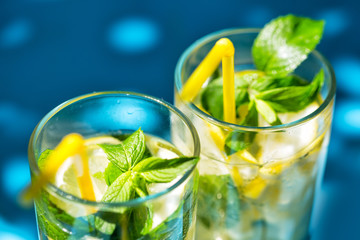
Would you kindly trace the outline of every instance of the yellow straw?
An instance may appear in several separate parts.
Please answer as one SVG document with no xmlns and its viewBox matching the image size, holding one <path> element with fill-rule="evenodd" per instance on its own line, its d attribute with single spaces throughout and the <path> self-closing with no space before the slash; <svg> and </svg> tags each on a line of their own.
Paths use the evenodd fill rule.
<svg viewBox="0 0 360 240">
<path fill-rule="evenodd" d="M 81 197 L 86 200 L 95 201 L 96 199 L 90 175 L 88 157 L 87 155 L 85 146 L 83 141 L 81 153 L 81 158 L 82 162 L 81 167 L 82 167 L 81 172 L 78 168 L 77 171 L 77 179 L 81 194 Z"/>
<path fill-rule="evenodd" d="M 185 101 L 191 102 L 196 97 L 205 81 L 212 75 L 215 70 L 219 65 L 221 60 L 225 60 L 225 64 L 223 64 L 223 71 L 226 72 L 226 80 L 224 77 L 224 82 L 230 83 L 230 81 L 234 82 L 234 76 L 230 72 L 234 72 L 234 61 L 229 60 L 229 58 L 233 57 L 235 52 L 234 47 L 230 40 L 226 38 L 222 38 L 216 42 L 214 47 L 210 51 L 199 65 L 190 76 L 185 84 L 183 89 L 181 93 L 181 98 Z M 230 115 L 235 115 L 235 109 L 227 109 L 227 108 L 233 106 L 228 104 L 232 99 L 229 99 L 229 92 L 234 91 L 230 89 L 234 83 L 228 85 L 227 91 L 223 96 L 228 99 L 226 101 L 226 109 L 223 110 Z M 233 123 L 233 118 L 229 120 Z M 231 63 L 233 65 L 230 67 Z M 234 111 L 234 113 L 231 112 Z"/>
<path fill-rule="evenodd" d="M 198 94 L 206 80 L 211 76 L 222 60 L 223 80 L 223 98 L 224 120 L 225 122 L 236 123 L 235 89 L 234 72 L 234 58 L 235 50 L 231 41 L 225 37 L 216 42 L 215 46 L 209 52 L 204 59 L 194 71 L 186 82 L 182 91 L 181 96 L 184 101 L 192 101 Z M 230 170 L 232 176 L 240 191 L 240 187 L 242 184 L 242 180 L 237 167 L 233 166 Z M 224 137 L 218 138 L 219 133 L 212 130 L 210 130 L 210 134 L 221 150 L 223 147 L 219 142 L 224 142 Z M 247 159 L 251 156 L 254 159 L 251 154 L 244 150 L 239 154 Z M 229 158 L 227 156 L 225 161 L 229 162 Z"/>
<path fill-rule="evenodd" d="M 234 74 L 234 53 L 235 51 L 232 42 L 228 39 L 223 38 L 223 39 L 218 40 L 223 42 L 224 45 L 228 46 L 228 48 L 224 55 L 222 59 L 223 77 L 223 101 L 224 117 L 224 121 L 231 123 L 236 123 L 236 114 L 235 97 Z"/>
<path fill-rule="evenodd" d="M 25 204 L 30 203 L 33 198 L 37 197 L 43 187 L 49 182 L 54 179 L 59 168 L 67 158 L 79 154 L 82 159 L 82 169 L 77 168 L 79 188 L 81 192 L 82 198 L 89 200 L 95 200 L 95 195 L 93 189 L 88 166 L 87 156 L 85 151 L 84 140 L 81 135 L 73 133 L 64 137 L 55 149 L 50 154 L 41 173 L 35 181 L 27 188 L 26 188 L 21 197 L 22 202 Z"/>
</svg>

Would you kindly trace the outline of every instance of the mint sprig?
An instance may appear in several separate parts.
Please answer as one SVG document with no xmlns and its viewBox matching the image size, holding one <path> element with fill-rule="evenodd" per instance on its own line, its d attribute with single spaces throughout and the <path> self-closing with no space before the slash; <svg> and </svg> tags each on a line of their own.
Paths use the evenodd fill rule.
<svg viewBox="0 0 360 240">
<path fill-rule="evenodd" d="M 182 157 L 171 159 L 163 159 L 158 157 L 150 156 L 146 148 L 145 137 L 141 129 L 138 129 L 120 144 L 116 145 L 111 145 L 101 144 L 99 145 L 105 152 L 110 162 L 104 173 L 105 180 L 109 186 L 104 195 L 101 202 L 125 202 L 137 198 L 142 198 L 148 195 L 147 185 L 151 183 L 166 183 L 171 181 L 181 175 L 198 161 L 198 157 Z M 149 232 L 152 226 L 152 208 L 147 204 L 132 209 L 128 208 L 120 208 L 115 210 L 123 216 L 119 224 L 126 219 L 129 223 L 129 235 L 136 238 Z M 99 231 L 109 235 L 115 230 L 116 224 L 98 215 L 95 222 L 95 226 Z M 128 229 L 121 229 L 123 231 Z"/>
<path fill-rule="evenodd" d="M 321 38 L 323 33 L 324 21 L 319 21 L 292 15 L 286 15 L 288 16 L 279 17 L 273 20 L 262 29 L 254 43 L 252 50 L 253 59 L 257 69 L 264 71 L 266 75 L 280 77 L 284 77 L 291 73 L 299 66 L 301 62 L 305 60 L 310 52 L 315 49 Z"/>
<path fill-rule="evenodd" d="M 252 52 L 254 63 L 256 70 L 235 74 L 235 92 L 236 100 L 237 124 L 247 126 L 258 126 L 258 116 L 261 116 L 268 124 L 273 126 L 282 124 L 277 113 L 294 112 L 302 110 L 315 100 L 323 84 L 324 78 L 324 71 L 322 70 L 316 75 L 311 83 L 293 74 L 293 72 L 307 57 L 310 52 L 314 50 L 322 36 L 324 25 L 324 21 L 319 21 L 292 15 L 287 15 L 275 19 L 266 25 L 260 32 L 255 40 L 252 48 Z M 219 77 L 212 80 L 202 92 L 200 97 L 200 101 L 204 109 L 214 117 L 223 121 L 223 85 L 222 78 Z M 234 152 L 245 149 L 250 146 L 255 136 L 255 133 L 248 133 L 244 131 L 236 131 L 228 134 L 225 141 L 225 149 L 228 154 Z"/>
<path fill-rule="evenodd" d="M 145 151 L 145 137 L 139 129 L 130 136 L 123 142 L 117 145 L 112 145 L 102 144 L 98 145 L 106 152 L 109 161 L 117 167 L 123 172 L 125 172 L 129 169 L 136 165 L 138 161 L 140 161 Z"/>
</svg>

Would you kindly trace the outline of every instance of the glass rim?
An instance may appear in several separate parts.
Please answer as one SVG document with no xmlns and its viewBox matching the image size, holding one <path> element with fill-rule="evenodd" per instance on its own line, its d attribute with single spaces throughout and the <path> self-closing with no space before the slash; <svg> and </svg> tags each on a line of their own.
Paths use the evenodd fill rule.
<svg viewBox="0 0 360 240">
<path fill-rule="evenodd" d="M 34 174 L 38 176 L 40 172 L 35 155 L 34 149 L 36 141 L 43 128 L 49 119 L 50 119 L 57 113 L 63 109 L 81 100 L 94 98 L 103 96 L 107 97 L 112 96 L 128 97 L 142 99 L 155 104 L 164 106 L 179 117 L 188 128 L 191 133 L 194 144 L 193 156 L 199 157 L 200 153 L 200 142 L 198 134 L 192 122 L 179 110 L 177 108 L 166 101 L 149 95 L 128 91 L 100 91 L 102 92 L 97 92 L 81 95 L 68 100 L 60 104 L 45 115 L 36 126 L 31 135 L 28 148 L 29 162 L 31 170 Z M 106 202 L 86 200 L 64 191 L 57 187 L 52 183 L 48 183 L 44 188 L 61 198 L 79 204 L 86 205 L 91 207 L 108 208 L 133 207 L 161 197 L 172 191 L 188 179 L 189 176 L 196 170 L 197 162 L 180 178 L 173 184 L 169 187 L 161 191 L 142 198 L 131 199 L 131 200 L 124 202 Z"/>
<path fill-rule="evenodd" d="M 330 87 L 327 96 L 317 109 L 311 113 L 301 118 L 291 122 L 279 125 L 258 127 L 252 126 L 247 126 L 229 123 L 215 118 L 212 116 L 204 112 L 191 102 L 189 103 L 185 103 L 197 116 L 206 121 L 218 126 L 225 128 L 234 130 L 258 132 L 264 132 L 283 131 L 288 129 L 305 123 L 309 121 L 322 113 L 332 101 L 334 99 L 336 91 L 336 77 L 333 68 L 327 59 L 319 52 L 315 49 L 310 54 L 315 56 L 315 58 L 322 62 L 330 74 Z M 261 28 L 230 28 L 214 32 L 206 35 L 192 43 L 181 55 L 176 65 L 175 72 L 175 88 L 179 93 L 183 87 L 181 73 L 184 63 L 194 50 L 195 49 L 204 45 L 211 41 L 213 41 L 230 35 L 241 34 L 256 34 L 260 32 Z M 178 97 L 184 102 L 180 96 Z"/>
</svg>

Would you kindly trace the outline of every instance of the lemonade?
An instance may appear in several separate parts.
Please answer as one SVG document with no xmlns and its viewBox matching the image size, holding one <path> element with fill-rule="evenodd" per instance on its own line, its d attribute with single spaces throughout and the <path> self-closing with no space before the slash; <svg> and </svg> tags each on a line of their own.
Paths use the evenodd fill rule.
<svg viewBox="0 0 360 240">
<path fill-rule="evenodd" d="M 258 29 L 241 29 L 225 30 L 206 36 L 195 43 L 181 56 L 176 69 L 175 78 L 175 105 L 189 117 L 199 133 L 201 145 L 201 155 L 198 167 L 200 175 L 196 233 L 196 239 L 233 240 L 304 240 L 310 235 L 309 226 L 311 218 L 313 202 L 320 185 L 324 169 L 331 123 L 335 91 L 335 80 L 332 68 L 320 54 L 313 50 L 321 35 L 321 23 L 289 15 L 275 20 L 264 28 L 267 33 L 260 34 Z M 225 77 L 226 65 L 219 66 L 211 76 L 205 79 L 198 93 L 184 93 L 188 81 L 194 80 L 195 73 L 213 50 L 218 42 L 225 37 L 233 43 L 235 51 L 234 68 L 236 115 L 234 122 L 224 121 L 226 110 Z M 314 45 L 308 48 L 308 44 L 313 41 Z M 189 102 L 191 94 L 195 97 Z"/>
<path fill-rule="evenodd" d="M 114 232 L 110 234 L 103 233 L 96 228 L 95 217 L 98 213 L 89 214 L 89 208 L 76 206 L 44 190 L 41 198 L 35 202 L 39 227 L 42 234 L 42 238 L 57 239 L 82 238 L 80 239 L 120 239 L 123 233 L 118 233 L 116 228 L 121 229 L 121 224 L 115 228 Z M 173 200 L 165 198 L 155 203 L 149 203 L 148 209 L 155 209 L 152 218 L 152 230 L 140 237 L 130 237 L 127 239 L 148 239 L 154 236 L 174 236 L 170 239 L 188 239 L 187 234 L 190 231 L 194 231 L 188 228 L 193 225 L 194 218 L 191 214 L 195 207 L 195 202 L 193 197 L 194 191 L 184 184 L 175 189 L 172 197 Z M 90 172 L 97 202 L 101 200 L 108 187 L 103 175 L 110 163 L 106 154 L 99 144 L 106 144 L 113 145 L 120 144 L 123 137 L 102 136 L 100 137 L 90 138 L 86 140 L 86 146 L 89 158 Z M 77 161 L 73 157 L 66 160 L 59 170 L 56 176 L 54 185 L 60 189 L 75 196 L 80 198 L 80 192 L 76 180 L 75 170 L 73 163 Z M 144 154 L 148 157 L 159 157 L 165 159 L 173 159 L 181 156 L 181 154 L 174 146 L 167 142 L 156 137 L 146 136 L 146 150 Z M 149 195 L 155 194 L 165 190 L 170 186 L 174 185 L 182 176 L 178 176 L 176 179 L 168 183 L 155 183 L 149 184 L 148 189 Z M 41 166 L 46 158 L 40 157 L 38 164 Z M 126 211 L 137 211 L 136 207 Z M 120 214 L 116 218 L 122 218 Z M 183 199 L 181 202 L 177 199 Z M 124 216 L 128 217 L 125 212 Z"/>
<path fill-rule="evenodd" d="M 199 192 L 196 239 L 303 239 L 307 234 L 315 191 L 320 180 L 324 166 L 328 141 L 328 132 L 321 131 L 314 121 L 303 126 L 275 133 L 257 133 L 254 142 L 255 147 L 251 153 L 253 160 L 237 154 L 227 156 L 218 145 L 216 139 L 212 137 L 214 130 L 214 124 L 210 129 L 208 123 L 193 114 L 192 119 L 198 131 L 202 145 L 201 159 L 198 166 L 200 175 L 199 184 Z M 191 112 L 179 102 L 178 107 L 191 116 Z M 318 105 L 315 103 L 302 112 L 310 111 Z M 331 123 L 327 122 L 322 128 L 328 129 Z M 285 115 L 281 118 L 291 118 L 296 116 Z"/>
<path fill-rule="evenodd" d="M 33 184 L 31 189 L 35 189 L 58 161 L 61 156 L 65 156 L 54 175 L 35 198 L 36 214 L 40 239 L 123 239 L 127 240 L 144 239 L 194 239 L 195 215 L 197 197 L 198 173 L 195 168 L 198 160 L 199 148 L 198 138 L 193 126 L 187 118 L 175 108 L 163 101 L 139 94 L 124 92 L 102 92 L 82 96 L 69 101 L 56 108 L 41 121 L 32 135 L 29 147 L 29 159 Z M 85 173 L 89 173 L 89 180 L 84 180 Z"/>
</svg>

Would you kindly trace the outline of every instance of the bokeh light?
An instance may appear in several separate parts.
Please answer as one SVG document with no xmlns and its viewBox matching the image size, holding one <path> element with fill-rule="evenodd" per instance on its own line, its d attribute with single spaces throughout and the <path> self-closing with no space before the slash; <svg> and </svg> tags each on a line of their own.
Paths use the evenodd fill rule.
<svg viewBox="0 0 360 240">
<path fill-rule="evenodd" d="M 6 195 L 15 201 L 16 201 L 20 193 L 25 187 L 26 185 L 30 183 L 30 172 L 28 162 L 26 156 L 14 156 L 4 160 L 5 161 L 1 169 L 1 182 Z"/>
<path fill-rule="evenodd" d="M 334 118 L 334 127 L 337 132 L 338 133 L 344 135 L 345 137 L 352 138 L 360 140 L 360 101 L 342 101 L 337 104 L 335 113 Z"/>
<path fill-rule="evenodd" d="M 22 227 L 24 226 L 9 223 L 0 217 L 0 240 L 35 240 L 35 237 L 33 237 L 33 234 L 29 233 L 26 228 Z"/>
<path fill-rule="evenodd" d="M 328 9 L 320 11 L 318 15 L 316 16 L 320 19 L 324 19 L 326 23 L 324 31 L 324 35 L 327 37 L 339 36 L 339 34 L 342 34 L 349 26 L 351 20 L 349 14 L 345 10 L 341 8 L 336 8 L 338 9 Z"/>
<path fill-rule="evenodd" d="M 360 57 L 348 56 L 344 57 L 340 57 L 336 59 L 333 61 L 333 65 L 337 79 L 337 84 L 338 88 L 346 94 L 356 97 L 360 97 Z"/>
<path fill-rule="evenodd" d="M 115 22 L 111 26 L 108 33 L 108 40 L 111 47 L 117 51 L 128 53 L 139 53 L 150 50 L 155 47 L 159 43 L 160 37 L 160 30 L 158 25 L 152 20 L 141 17 L 129 17 Z"/>
<path fill-rule="evenodd" d="M 17 19 L 11 21 L 3 26 L 3 28 L 0 28 L 0 48 L 13 48 L 21 46 L 28 42 L 31 38 L 33 34 L 33 27 L 32 23 L 28 20 L 24 19 Z"/>
</svg>

